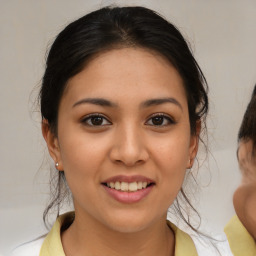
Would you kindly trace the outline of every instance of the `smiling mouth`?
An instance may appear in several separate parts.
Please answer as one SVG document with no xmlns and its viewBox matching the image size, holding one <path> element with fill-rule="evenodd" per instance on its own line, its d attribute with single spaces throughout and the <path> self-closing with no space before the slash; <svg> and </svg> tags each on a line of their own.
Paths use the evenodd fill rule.
<svg viewBox="0 0 256 256">
<path fill-rule="evenodd" d="M 115 182 L 101 183 L 105 186 L 112 189 L 124 192 L 134 192 L 145 189 L 150 186 L 154 185 L 154 183 L 150 182 L 143 181 L 135 182 L 125 182 L 117 181 Z"/>
</svg>

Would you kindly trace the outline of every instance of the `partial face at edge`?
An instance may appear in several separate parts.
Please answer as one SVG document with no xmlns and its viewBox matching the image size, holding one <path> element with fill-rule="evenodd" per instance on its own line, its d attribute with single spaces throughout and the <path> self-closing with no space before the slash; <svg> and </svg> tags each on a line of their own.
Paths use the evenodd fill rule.
<svg viewBox="0 0 256 256">
<path fill-rule="evenodd" d="M 253 154 L 253 142 L 250 138 L 249 140 L 242 140 L 240 141 L 238 146 L 237 155 L 239 166 L 240 169 L 243 177 L 243 181 L 246 182 L 246 181 L 250 182 L 255 181 L 256 183 L 256 158 Z"/>
<path fill-rule="evenodd" d="M 242 179 L 240 184 L 234 193 L 233 198 L 233 202 L 236 213 L 240 220 L 243 224 L 249 233 L 256 239 L 256 219 L 255 215 L 256 207 L 256 157 L 252 154 L 253 144 L 252 140 L 241 140 L 239 143 L 237 154 L 239 165 L 240 170 L 242 175 Z"/>
<path fill-rule="evenodd" d="M 66 178 L 73 195 L 76 214 L 98 225 L 103 225 L 109 228 L 124 232 L 138 231 L 166 218 L 167 209 L 173 202 L 182 185 L 186 169 L 192 164 L 197 152 L 198 136 L 191 136 L 187 101 L 181 77 L 169 62 L 162 57 L 142 49 L 125 48 L 104 53 L 93 59 L 85 69 L 70 80 L 60 103 L 58 119 L 58 139 L 45 130 L 45 136 L 51 156 L 59 163 L 59 169 L 64 170 Z M 137 183 L 137 195 L 135 199 L 128 194 L 133 192 L 121 192 L 114 188 L 108 188 L 106 183 L 117 181 L 128 183 Z M 150 188 L 143 194 L 143 189 L 138 188 L 141 182 L 150 182 Z"/>
</svg>

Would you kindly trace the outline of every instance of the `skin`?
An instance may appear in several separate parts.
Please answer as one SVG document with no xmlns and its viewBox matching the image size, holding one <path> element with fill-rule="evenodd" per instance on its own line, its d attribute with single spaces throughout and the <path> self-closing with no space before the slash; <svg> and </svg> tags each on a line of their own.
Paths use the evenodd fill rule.
<svg viewBox="0 0 256 256">
<path fill-rule="evenodd" d="M 242 179 L 240 185 L 235 192 L 233 198 L 234 207 L 237 215 L 247 230 L 252 236 L 256 241 L 256 180 L 256 156 L 252 154 L 252 149 L 253 144 L 251 140 L 245 140 L 247 141 L 242 140 L 239 144 L 238 151 L 238 157 L 239 167 L 241 171 L 242 175 Z"/>
<path fill-rule="evenodd" d="M 73 223 L 62 235 L 62 242 L 66 255 L 169 255 L 174 255 L 174 235 L 172 231 L 166 224 L 166 216 L 168 208 L 173 202 L 182 185 L 186 169 L 192 165 L 198 149 L 198 134 L 200 130 L 199 123 L 196 135 L 191 136 L 187 101 L 182 79 L 174 67 L 163 57 L 153 52 L 139 48 L 125 48 L 106 52 L 97 56 L 78 74 L 69 80 L 68 85 L 61 100 L 58 116 L 58 136 L 52 135 L 46 120 L 42 126 L 43 134 L 48 146 L 50 154 L 54 161 L 59 163 L 58 170 L 64 170 L 69 187 L 72 191 L 76 217 Z M 154 181 L 154 185 L 149 194 L 138 202 L 130 204 L 119 202 L 107 194 L 101 182 L 116 175 L 142 175 Z M 109 101 L 112 106 L 99 105 L 94 102 L 84 102 L 89 98 L 99 98 Z M 103 116 L 101 125 L 91 125 L 94 119 L 90 119 L 89 114 L 99 114 Z M 164 115 L 161 125 L 155 125 L 155 115 Z M 172 100 L 156 103 L 148 102 L 153 99 L 168 99 Z"/>
</svg>

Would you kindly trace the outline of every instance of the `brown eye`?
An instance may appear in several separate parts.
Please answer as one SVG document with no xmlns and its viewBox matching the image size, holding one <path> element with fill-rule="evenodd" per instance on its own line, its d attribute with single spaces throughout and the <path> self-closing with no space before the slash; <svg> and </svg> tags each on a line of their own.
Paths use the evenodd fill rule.
<svg viewBox="0 0 256 256">
<path fill-rule="evenodd" d="M 164 120 L 165 119 L 161 116 L 155 116 L 157 117 L 153 117 L 152 120 L 152 124 L 155 125 L 162 125 Z"/>
<path fill-rule="evenodd" d="M 90 115 L 86 117 L 82 120 L 82 124 L 83 123 L 89 126 L 103 126 L 112 124 L 103 116 L 101 115 Z"/>
<path fill-rule="evenodd" d="M 101 117 L 95 116 L 97 117 L 92 117 L 91 120 L 92 125 L 102 125 L 103 121 L 103 118 Z"/>
<path fill-rule="evenodd" d="M 172 118 L 166 115 L 160 114 L 158 114 L 154 116 L 149 119 L 148 120 L 146 123 L 147 125 L 156 126 L 167 126 L 175 123 Z"/>
</svg>

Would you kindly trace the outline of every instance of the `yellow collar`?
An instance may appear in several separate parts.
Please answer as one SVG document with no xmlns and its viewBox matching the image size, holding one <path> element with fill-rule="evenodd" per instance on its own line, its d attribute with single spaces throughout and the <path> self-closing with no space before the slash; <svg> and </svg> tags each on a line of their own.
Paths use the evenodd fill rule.
<svg viewBox="0 0 256 256">
<path fill-rule="evenodd" d="M 169 221 L 167 221 L 168 226 L 174 231 L 175 235 L 175 256 L 198 256 L 196 248 L 192 239 L 189 235 L 181 230 L 172 223 Z"/>
<path fill-rule="evenodd" d="M 46 237 L 42 245 L 39 256 L 65 256 L 65 254 L 62 246 L 61 237 L 61 227 L 62 227 L 64 223 L 71 222 L 72 219 L 73 221 L 74 216 L 74 212 L 68 212 L 58 217 L 56 221 L 51 230 Z"/>
<path fill-rule="evenodd" d="M 61 234 L 61 228 L 63 224 L 71 221 L 74 217 L 74 212 L 70 212 L 65 214 L 58 217 L 54 225 L 51 230 L 48 234 L 44 241 L 40 251 L 40 256 L 51 256 L 56 255 L 61 256 L 65 256 L 65 254 L 62 246 L 60 232 Z M 195 256 L 199 255 L 197 254 L 195 246 L 190 236 L 181 230 L 176 227 L 175 225 L 168 221 L 167 222 L 168 226 L 171 227 L 175 234 L 175 256 Z"/>
<path fill-rule="evenodd" d="M 256 245 L 254 240 L 250 235 L 238 218 L 237 216 L 234 216 L 229 222 L 224 229 L 225 232 L 227 236 L 229 242 L 230 248 L 234 256 L 239 256 L 243 255 L 250 256 L 255 256 L 256 254 Z"/>
</svg>

